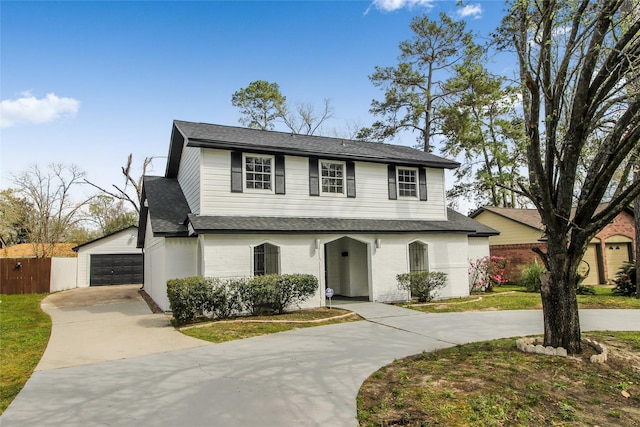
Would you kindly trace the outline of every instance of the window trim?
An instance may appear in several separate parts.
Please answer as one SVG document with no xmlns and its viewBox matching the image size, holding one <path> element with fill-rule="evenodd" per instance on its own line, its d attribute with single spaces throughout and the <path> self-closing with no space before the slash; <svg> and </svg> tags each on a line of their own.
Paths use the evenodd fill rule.
<svg viewBox="0 0 640 427">
<path fill-rule="evenodd" d="M 250 153 L 243 153 L 242 160 L 242 170 L 243 186 L 243 190 L 248 193 L 275 194 L 275 156 L 273 155 Z M 249 188 L 248 186 L 246 162 L 247 162 L 247 158 L 253 158 L 270 159 L 270 170 L 269 174 L 270 184 L 271 189 L 263 189 Z"/>
<path fill-rule="evenodd" d="M 415 167 L 399 166 L 396 169 L 396 181 L 397 195 L 398 199 L 413 200 L 420 200 L 419 182 L 420 178 L 419 168 Z M 400 177 L 400 171 L 413 171 L 415 175 L 415 180 L 413 184 L 415 188 L 415 195 L 413 196 L 401 195 L 401 184 L 411 184 L 409 183 L 401 182 Z"/>
<path fill-rule="evenodd" d="M 321 196 L 330 197 L 347 197 L 347 167 L 345 161 L 334 160 L 320 159 L 318 162 L 319 188 L 319 192 Z M 342 175 L 340 179 L 342 180 L 342 192 L 325 192 L 323 188 L 323 179 L 325 178 L 322 173 L 323 171 L 323 163 L 326 164 L 340 165 L 342 169 Z"/>
</svg>

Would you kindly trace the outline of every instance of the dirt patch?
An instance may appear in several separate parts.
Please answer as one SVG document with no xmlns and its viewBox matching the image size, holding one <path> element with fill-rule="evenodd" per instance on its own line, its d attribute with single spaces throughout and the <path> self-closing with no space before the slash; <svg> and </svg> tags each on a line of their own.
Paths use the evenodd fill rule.
<svg viewBox="0 0 640 427">
<path fill-rule="evenodd" d="M 133 285 L 100 286 L 94 287 L 78 288 L 54 293 L 46 297 L 41 303 L 42 307 L 63 308 L 80 307 L 138 301 L 142 298 L 138 291 L 142 285 L 137 284 Z"/>
</svg>

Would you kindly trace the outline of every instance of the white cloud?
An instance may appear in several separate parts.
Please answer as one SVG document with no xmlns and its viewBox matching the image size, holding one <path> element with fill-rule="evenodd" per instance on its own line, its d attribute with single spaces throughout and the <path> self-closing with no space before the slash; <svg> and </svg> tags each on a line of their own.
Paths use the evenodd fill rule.
<svg viewBox="0 0 640 427">
<path fill-rule="evenodd" d="M 59 97 L 52 93 L 47 94 L 44 98 L 38 99 L 29 93 L 24 93 L 21 98 L 13 100 L 3 100 L 0 104 L 0 128 L 7 128 L 15 125 L 24 124 L 38 124 L 50 122 L 65 117 L 75 117 L 80 107 L 80 101 L 72 98 Z"/>
<path fill-rule="evenodd" d="M 433 7 L 434 0 L 373 0 L 371 4 L 365 13 L 366 14 L 373 6 L 377 9 L 382 11 L 389 12 L 395 11 L 399 9 L 405 8 L 412 9 L 415 7 L 424 7 L 429 9 Z"/>
<path fill-rule="evenodd" d="M 457 15 L 461 18 L 471 17 L 475 19 L 479 19 L 482 15 L 483 11 L 481 4 L 467 4 L 457 11 Z"/>
</svg>

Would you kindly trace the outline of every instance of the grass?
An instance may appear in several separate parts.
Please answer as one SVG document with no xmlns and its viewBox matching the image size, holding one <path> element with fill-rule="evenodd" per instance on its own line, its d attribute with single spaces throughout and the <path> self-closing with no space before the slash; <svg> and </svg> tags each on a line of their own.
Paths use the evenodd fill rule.
<svg viewBox="0 0 640 427">
<path fill-rule="evenodd" d="M 45 350 L 51 332 L 51 322 L 49 316 L 40 309 L 40 301 L 48 294 L 28 294 L 26 295 L 1 295 L 0 312 L 0 335 L 2 342 L 0 348 L 0 415 L 4 411 L 19 392 L 31 375 Z"/>
<path fill-rule="evenodd" d="M 498 286 L 494 292 L 474 294 L 470 297 L 433 302 L 426 304 L 407 304 L 402 306 L 416 310 L 431 313 L 501 310 L 543 309 L 539 293 L 525 292 L 521 286 Z M 579 309 L 640 309 L 640 299 L 618 296 L 611 293 L 611 288 L 602 286 L 595 286 L 596 295 L 578 295 Z"/>
<path fill-rule="evenodd" d="M 216 343 L 281 332 L 296 329 L 355 321 L 362 319 L 354 314 L 350 316 L 335 318 L 350 313 L 348 310 L 320 308 L 318 309 L 306 310 L 270 316 L 256 316 L 244 317 L 235 321 L 222 321 L 210 322 L 194 327 L 181 328 L 181 332 L 192 337 Z"/>
<path fill-rule="evenodd" d="M 364 382 L 357 399 L 360 426 L 419 426 L 456 425 L 501 426 L 505 425 L 524 426 L 640 425 L 640 419 L 640 332 L 599 332 L 583 334 L 605 344 L 610 350 L 609 361 L 603 364 L 590 363 L 587 357 L 594 352 L 588 348 L 580 356 L 564 358 L 521 353 L 515 347 L 515 339 L 505 339 L 465 345 L 429 353 L 424 353 L 394 362 L 380 369 Z M 630 398 L 624 397 L 623 391 L 629 392 Z"/>
</svg>

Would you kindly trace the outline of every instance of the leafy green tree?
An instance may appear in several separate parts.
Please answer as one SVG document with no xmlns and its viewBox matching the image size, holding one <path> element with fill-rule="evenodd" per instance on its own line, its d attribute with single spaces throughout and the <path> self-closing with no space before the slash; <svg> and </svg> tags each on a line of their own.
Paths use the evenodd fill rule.
<svg viewBox="0 0 640 427">
<path fill-rule="evenodd" d="M 521 203 L 517 184 L 523 177 L 520 170 L 525 158 L 524 148 L 525 136 L 522 119 L 518 117 L 516 108 L 519 104 L 519 88 L 506 85 L 506 78 L 491 74 L 482 64 L 482 55 L 478 49 L 471 49 L 461 63 L 455 66 L 455 73 L 444 85 L 444 92 L 448 93 L 447 105 L 440 108 L 439 113 L 442 117 L 442 132 L 445 137 L 442 153 L 461 159 L 461 167 L 456 170 L 455 175 L 457 182 L 449 194 L 452 198 L 461 197 L 467 200 L 475 199 L 479 205 L 486 205 L 508 207 L 519 207 Z"/>
<path fill-rule="evenodd" d="M 28 216 L 30 211 L 32 211 L 32 207 L 28 201 L 18 195 L 16 190 L 10 188 L 5 190 L 0 190 L 0 235 L 8 245 L 13 245 L 28 242 L 29 237 L 28 222 Z"/>
<path fill-rule="evenodd" d="M 123 201 L 107 195 L 98 195 L 89 203 L 88 208 L 89 220 L 97 226 L 101 235 L 107 235 L 117 231 L 121 230 L 137 223 L 137 214 L 125 208 Z"/>
<path fill-rule="evenodd" d="M 269 130 L 273 129 L 275 120 L 283 116 L 286 109 L 286 97 L 281 94 L 278 83 L 272 83 L 262 80 L 258 80 L 250 83 L 248 86 L 237 91 L 232 96 L 232 105 L 239 108 L 242 115 L 240 122 L 250 128 L 254 128 L 264 130 Z"/>
<path fill-rule="evenodd" d="M 400 53 L 398 66 L 392 67 L 376 67 L 374 72 L 369 78 L 375 86 L 384 90 L 384 100 L 372 100 L 370 112 L 381 119 L 368 128 L 362 129 L 358 136 L 359 139 L 384 140 L 395 136 L 402 131 L 418 132 L 418 142 L 428 152 L 432 150 L 432 138 L 440 129 L 441 120 L 439 110 L 448 94 L 447 90 L 443 85 L 452 67 L 462 61 L 466 52 L 474 46 L 471 33 L 466 31 L 464 21 L 454 21 L 442 12 L 437 20 L 430 20 L 426 15 L 415 17 L 409 26 L 413 32 L 413 38 L 399 43 Z"/>
<path fill-rule="evenodd" d="M 547 250 L 539 252 L 548 272 L 548 280 L 542 282 L 541 291 L 544 316 L 544 345 L 565 347 L 569 353 L 581 353 L 580 326 L 576 293 L 579 264 L 591 239 L 640 194 L 640 181 L 620 180 L 612 198 L 603 210 L 598 209 L 608 192 L 612 179 L 634 159 L 632 155 L 640 140 L 640 98 L 627 89 L 637 83 L 640 60 L 640 21 L 621 8 L 625 0 L 584 0 L 565 2 L 546 0 L 531 2 L 517 0 L 512 3 L 511 13 L 504 20 L 500 35 L 514 47 L 518 56 L 523 89 L 523 106 L 527 135 L 527 162 L 529 170 L 529 185 L 521 188 L 538 210 L 546 230 Z M 580 160 L 588 147 L 592 154 L 582 179 L 579 179 Z"/>
</svg>

